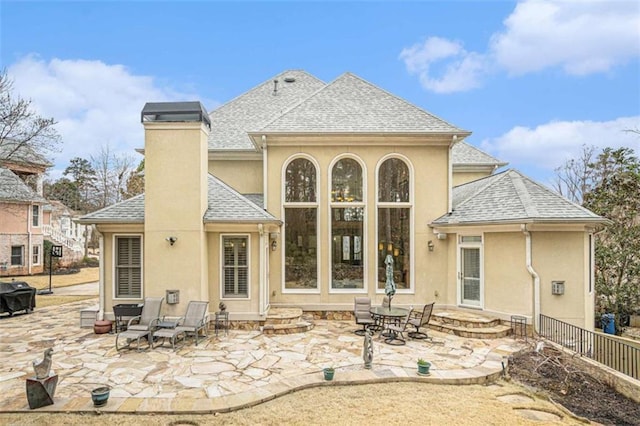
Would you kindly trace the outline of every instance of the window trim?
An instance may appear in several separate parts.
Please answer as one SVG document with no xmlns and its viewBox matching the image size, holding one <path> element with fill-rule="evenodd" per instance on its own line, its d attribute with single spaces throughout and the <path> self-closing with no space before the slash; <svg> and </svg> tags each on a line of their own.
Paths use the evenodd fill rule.
<svg viewBox="0 0 640 426">
<path fill-rule="evenodd" d="M 37 228 L 41 227 L 41 210 L 42 210 L 39 205 L 35 204 L 33 204 L 31 210 L 31 221 L 32 227 Z M 36 220 L 37 218 L 37 222 L 36 224 Z"/>
<path fill-rule="evenodd" d="M 286 208 L 316 208 L 316 266 L 317 286 L 313 289 L 296 289 L 286 288 L 286 251 L 283 245 L 279 243 L 281 248 L 280 251 L 281 256 L 280 260 L 281 268 L 281 294 L 320 294 L 322 285 L 321 251 L 320 240 L 320 226 L 321 222 L 320 215 L 320 208 L 322 197 L 320 192 L 321 184 L 321 176 L 319 164 L 315 158 L 308 154 L 304 153 L 297 153 L 287 158 L 283 163 L 280 180 L 281 194 L 281 217 L 283 220 L 281 242 L 285 241 L 286 231 L 285 212 Z M 315 181 L 316 185 L 315 191 L 316 197 L 316 202 L 286 202 L 286 171 L 289 165 L 295 160 L 300 158 L 305 159 L 311 162 L 315 169 L 316 177 Z"/>
<path fill-rule="evenodd" d="M 415 284 L 416 280 L 416 274 L 415 263 L 416 259 L 415 242 L 416 238 L 415 223 L 415 170 L 413 164 L 407 156 L 397 153 L 390 153 L 380 158 L 376 164 L 375 175 L 375 230 L 375 246 L 376 251 L 375 262 L 376 273 L 375 286 L 375 294 L 385 294 L 384 288 L 378 288 L 377 270 L 385 265 L 378 265 L 377 247 L 380 245 L 379 236 L 379 216 L 378 212 L 380 208 L 400 208 L 409 209 L 409 234 L 411 238 L 409 246 L 410 253 L 409 270 L 409 275 L 410 279 L 409 288 L 405 289 L 397 288 L 396 294 L 415 294 L 416 288 Z M 388 159 L 398 159 L 404 162 L 408 169 L 409 175 L 409 202 L 383 202 L 379 201 L 378 191 L 380 183 L 380 168 Z"/>
<path fill-rule="evenodd" d="M 21 268 L 25 266 L 25 246 L 23 245 L 11 245 L 11 252 L 9 261 L 10 265 L 8 266 L 15 268 Z M 20 248 L 21 252 L 20 257 L 20 263 L 18 264 L 14 264 L 13 261 L 14 256 L 13 253 L 13 249 L 16 248 Z"/>
<path fill-rule="evenodd" d="M 251 235 L 242 233 L 221 233 L 219 237 L 219 272 L 220 276 L 219 281 L 220 286 L 219 291 L 220 300 L 232 301 L 236 301 L 240 300 L 245 301 L 251 300 L 251 256 Z M 245 238 L 247 242 L 246 250 L 247 250 L 247 296 L 245 297 L 240 296 L 238 297 L 229 297 L 225 295 L 225 289 L 224 274 L 225 270 L 224 253 L 224 244 L 225 238 Z"/>
<path fill-rule="evenodd" d="M 329 294 L 364 294 L 368 293 L 368 269 L 369 261 L 367 239 L 368 229 L 368 213 L 367 204 L 368 196 L 367 173 L 366 163 L 358 156 L 352 153 L 344 153 L 334 157 L 328 167 L 327 178 L 328 182 L 327 187 L 327 219 L 327 246 L 329 249 L 328 257 L 327 274 L 329 278 L 327 285 Z M 362 234 L 362 239 L 361 243 L 363 260 L 362 262 L 363 272 L 363 288 L 356 288 L 339 289 L 333 287 L 333 277 L 332 273 L 333 265 L 333 225 L 333 208 L 350 208 L 355 208 L 359 207 L 363 209 Z M 344 159 L 351 159 L 355 161 L 360 165 L 362 173 L 362 201 L 344 202 L 332 201 L 331 193 L 333 188 L 333 169 L 338 162 Z"/>
<path fill-rule="evenodd" d="M 144 233 L 119 233 L 112 235 L 112 258 L 111 262 L 112 264 L 112 296 L 113 300 L 144 300 L 145 295 L 144 280 Z M 117 272 L 117 238 L 122 237 L 140 237 L 140 256 L 141 284 L 140 282 L 141 289 L 141 293 L 139 297 L 134 296 L 122 297 L 117 297 L 117 284 L 116 280 Z"/>
<path fill-rule="evenodd" d="M 37 244 L 32 246 L 32 253 L 31 251 L 32 257 L 32 264 L 33 266 L 37 266 L 41 265 L 42 254 L 41 245 Z M 37 259 L 34 259 L 34 255 L 37 255 Z"/>
</svg>

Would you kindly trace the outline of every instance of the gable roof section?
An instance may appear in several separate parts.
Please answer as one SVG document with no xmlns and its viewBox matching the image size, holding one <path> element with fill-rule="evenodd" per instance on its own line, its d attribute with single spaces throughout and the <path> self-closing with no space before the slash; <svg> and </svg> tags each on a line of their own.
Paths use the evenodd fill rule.
<svg viewBox="0 0 640 426">
<path fill-rule="evenodd" d="M 492 156 L 469 144 L 464 141 L 455 144 L 452 149 L 452 161 L 454 168 L 461 166 L 482 166 L 501 167 L 509 164 L 499 160 Z"/>
<path fill-rule="evenodd" d="M 433 226 L 456 225 L 468 225 L 527 222 L 542 222 L 555 223 L 562 222 L 583 223 L 587 222 L 598 223 L 605 223 L 605 219 L 555 193 L 543 186 L 533 181 L 515 170 L 509 170 L 453 188 L 453 211 L 449 214 L 444 215 L 432 222 Z"/>
<path fill-rule="evenodd" d="M 48 201 L 34 191 L 18 176 L 10 170 L 0 166 L 0 201 L 13 202 L 45 203 Z"/>
<path fill-rule="evenodd" d="M 204 223 L 223 222 L 234 222 L 263 223 L 280 221 L 257 205 L 234 190 L 216 177 L 208 175 L 208 207 L 203 218 Z M 144 223 L 145 209 L 145 195 L 141 194 L 124 201 L 88 214 L 81 217 L 77 222 L 86 224 L 113 223 Z"/>
<path fill-rule="evenodd" d="M 284 113 L 265 126 L 257 130 L 266 133 L 349 133 L 353 132 L 372 133 L 468 133 L 384 90 L 350 73 L 345 73 L 308 98 Z"/>
<path fill-rule="evenodd" d="M 211 129 L 208 141 L 208 149 L 219 150 L 249 150 L 254 151 L 255 147 L 246 132 L 259 129 L 293 105 L 297 104 L 326 85 L 325 83 L 313 76 L 301 70 L 288 70 L 262 83 L 256 87 L 223 105 L 209 114 L 211 121 Z M 274 95 L 274 80 L 278 80 L 276 95 Z M 291 83 L 284 80 L 295 80 Z"/>
<path fill-rule="evenodd" d="M 204 223 L 227 222 L 247 222 L 252 223 L 281 222 L 269 213 L 258 206 L 252 201 L 239 193 L 213 175 L 209 175 L 208 188 L 208 208 L 204 216 Z"/>
</svg>

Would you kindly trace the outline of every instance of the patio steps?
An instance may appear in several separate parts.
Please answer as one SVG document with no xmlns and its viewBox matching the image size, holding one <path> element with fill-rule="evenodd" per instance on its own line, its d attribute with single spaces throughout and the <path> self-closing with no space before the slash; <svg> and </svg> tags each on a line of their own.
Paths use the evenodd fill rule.
<svg viewBox="0 0 640 426">
<path fill-rule="evenodd" d="M 311 320 L 304 318 L 302 309 L 298 308 L 271 308 L 269 311 L 262 329 L 263 334 L 271 335 L 280 334 L 290 334 L 306 332 L 314 328 L 314 324 Z"/>
<path fill-rule="evenodd" d="M 500 319 L 478 314 L 459 311 L 434 311 L 429 324 L 429 328 L 442 332 L 456 335 L 462 337 L 482 339 L 493 339 L 505 337 L 511 334 L 511 327 L 507 325 L 503 325 Z"/>
</svg>

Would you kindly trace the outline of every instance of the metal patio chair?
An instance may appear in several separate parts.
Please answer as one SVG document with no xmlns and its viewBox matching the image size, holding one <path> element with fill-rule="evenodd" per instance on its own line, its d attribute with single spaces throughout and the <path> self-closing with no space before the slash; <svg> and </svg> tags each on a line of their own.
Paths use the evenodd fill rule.
<svg viewBox="0 0 640 426">
<path fill-rule="evenodd" d="M 410 321 L 412 317 L 413 309 L 410 309 L 407 315 L 404 319 L 400 324 L 401 325 L 391 324 L 387 325 L 387 329 L 389 333 L 388 337 L 384 340 L 386 344 L 398 346 L 406 344 L 406 339 L 404 338 L 404 334 L 407 330 L 407 328 L 411 326 Z"/>
<path fill-rule="evenodd" d="M 408 336 L 414 339 L 430 339 L 426 331 L 435 303 L 435 302 L 425 305 L 421 313 L 414 311 L 413 317 L 409 319 L 409 324 L 415 327 L 415 331 L 407 332 Z M 419 328 L 423 328 L 424 330 L 422 333 Z"/>
<path fill-rule="evenodd" d="M 356 334 L 363 337 L 367 329 L 372 327 L 375 325 L 375 321 L 372 316 L 370 311 L 371 307 L 371 299 L 368 297 L 354 297 L 354 315 L 356 324 L 364 326 L 363 328 L 355 331 L 355 335 Z"/>
<path fill-rule="evenodd" d="M 141 315 L 131 318 L 128 322 L 126 331 L 118 333 L 116 337 L 116 349 L 119 350 L 130 347 L 131 343 L 135 340 L 137 343 L 137 349 L 140 350 L 140 339 L 146 338 L 150 347 L 152 339 L 151 335 L 158 323 L 162 304 L 164 297 L 146 297 L 142 309 Z M 118 342 L 120 338 L 125 338 L 128 343 L 120 348 Z"/>
<path fill-rule="evenodd" d="M 207 329 L 208 307 L 209 301 L 189 301 L 185 315 L 179 321 L 178 325 L 175 330 L 186 334 L 193 334 L 195 339 L 196 347 L 198 344 L 198 339 L 201 331 L 204 331 L 204 335 L 208 337 Z"/>
</svg>

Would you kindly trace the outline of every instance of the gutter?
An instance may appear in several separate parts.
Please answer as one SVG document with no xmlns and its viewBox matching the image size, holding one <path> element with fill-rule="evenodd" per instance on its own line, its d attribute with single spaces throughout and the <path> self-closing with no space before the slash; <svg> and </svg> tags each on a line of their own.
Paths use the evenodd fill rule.
<svg viewBox="0 0 640 426">
<path fill-rule="evenodd" d="M 93 227 L 93 232 L 97 233 L 99 237 L 99 299 L 99 305 L 98 320 L 104 320 L 105 296 L 105 276 L 104 243 L 104 238 L 103 234 L 99 231 L 95 225 Z"/>
<path fill-rule="evenodd" d="M 532 246 L 531 235 L 526 224 L 521 224 L 521 230 L 525 236 L 526 258 L 526 267 L 533 280 L 534 303 L 532 315 L 535 332 L 539 332 L 539 324 L 540 304 L 540 280 L 539 276 L 532 266 Z"/>
<path fill-rule="evenodd" d="M 452 141 L 449 146 L 448 159 L 448 203 L 447 212 L 450 214 L 453 210 L 453 166 L 452 151 L 454 146 L 458 141 L 458 137 L 455 133 L 452 137 Z"/>
</svg>

